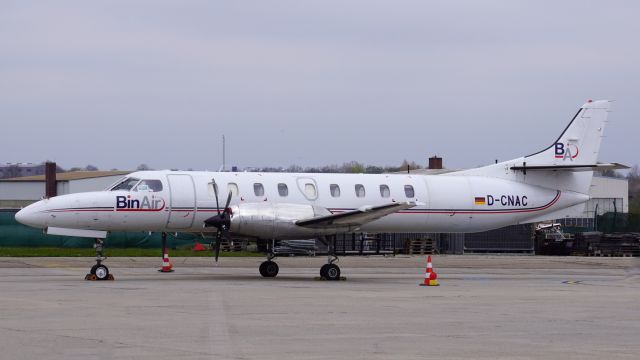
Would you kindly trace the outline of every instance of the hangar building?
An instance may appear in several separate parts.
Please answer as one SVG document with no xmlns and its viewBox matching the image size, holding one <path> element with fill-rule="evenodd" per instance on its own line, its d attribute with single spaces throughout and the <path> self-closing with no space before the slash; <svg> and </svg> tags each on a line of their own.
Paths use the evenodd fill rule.
<svg viewBox="0 0 640 360">
<path fill-rule="evenodd" d="M 45 195 L 45 175 L 39 175 L 35 176 L 27 176 L 0 180 L 0 208 L 21 208 L 42 199 Z M 106 188 L 131 171 L 77 171 L 75 172 L 66 172 L 56 174 L 56 191 L 57 195 L 91 191 L 98 191 Z"/>
</svg>

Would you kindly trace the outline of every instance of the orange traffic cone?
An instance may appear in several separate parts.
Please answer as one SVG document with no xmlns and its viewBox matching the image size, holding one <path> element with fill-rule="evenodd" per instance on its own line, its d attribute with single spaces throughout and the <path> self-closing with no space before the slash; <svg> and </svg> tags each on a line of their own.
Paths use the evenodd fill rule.
<svg viewBox="0 0 640 360">
<path fill-rule="evenodd" d="M 165 252 L 163 257 L 162 268 L 157 271 L 164 272 L 173 272 L 172 266 L 173 266 L 169 259 L 169 257 L 168 253 Z"/>
<path fill-rule="evenodd" d="M 193 248 L 191 249 L 194 251 L 203 251 L 207 249 L 202 245 L 202 244 L 197 241 L 196 241 Z"/>
<path fill-rule="evenodd" d="M 428 256 L 427 263 L 427 265 L 425 273 L 425 277 L 423 283 L 420 284 L 420 286 L 439 286 L 439 284 L 437 280 L 437 274 L 434 272 L 432 267 L 431 256 Z"/>
</svg>

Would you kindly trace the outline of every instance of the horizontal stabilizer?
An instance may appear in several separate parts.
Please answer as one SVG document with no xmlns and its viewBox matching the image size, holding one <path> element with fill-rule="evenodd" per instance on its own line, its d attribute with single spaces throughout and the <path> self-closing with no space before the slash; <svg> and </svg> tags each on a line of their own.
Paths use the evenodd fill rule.
<svg viewBox="0 0 640 360">
<path fill-rule="evenodd" d="M 600 163 L 596 164 L 574 165 L 540 165 L 528 166 L 524 162 L 522 166 L 514 166 L 510 167 L 511 170 L 527 172 L 525 171 L 537 171 L 541 170 L 546 171 L 570 171 L 574 172 L 585 171 L 597 171 L 608 170 L 629 169 L 628 166 L 617 163 Z"/>
<path fill-rule="evenodd" d="M 324 229 L 329 228 L 351 226 L 360 226 L 383 217 L 390 214 L 416 206 L 414 202 L 403 202 L 401 203 L 392 203 L 383 205 L 362 207 L 358 209 L 335 214 L 319 216 L 313 218 L 296 221 L 296 225 L 309 228 Z"/>
</svg>

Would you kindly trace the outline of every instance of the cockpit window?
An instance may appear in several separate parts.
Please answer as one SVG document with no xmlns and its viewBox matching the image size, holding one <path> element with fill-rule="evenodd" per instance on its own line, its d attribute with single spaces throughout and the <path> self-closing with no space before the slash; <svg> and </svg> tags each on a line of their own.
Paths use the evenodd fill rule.
<svg viewBox="0 0 640 360">
<path fill-rule="evenodd" d="M 133 191 L 148 192 L 159 192 L 163 190 L 162 182 L 159 180 L 142 180 L 136 187 Z"/>
<path fill-rule="evenodd" d="M 133 178 L 125 178 L 120 182 L 113 187 L 112 186 L 111 191 L 123 190 L 128 191 L 132 189 L 140 180 L 141 179 Z"/>
</svg>

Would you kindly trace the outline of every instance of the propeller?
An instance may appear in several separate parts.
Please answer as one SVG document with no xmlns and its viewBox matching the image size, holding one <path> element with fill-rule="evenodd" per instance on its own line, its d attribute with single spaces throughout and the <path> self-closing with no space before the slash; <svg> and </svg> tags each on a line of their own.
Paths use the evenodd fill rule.
<svg viewBox="0 0 640 360">
<path fill-rule="evenodd" d="M 230 237 L 229 231 L 230 227 L 231 215 L 229 210 L 229 206 L 232 198 L 232 191 L 229 192 L 225 206 L 222 212 L 220 211 L 217 185 L 214 181 L 213 185 L 216 201 L 217 215 L 209 218 L 204 221 L 204 227 L 217 227 L 215 249 L 214 247 L 215 255 L 215 261 L 218 261 L 222 239 L 229 239 Z"/>
</svg>

